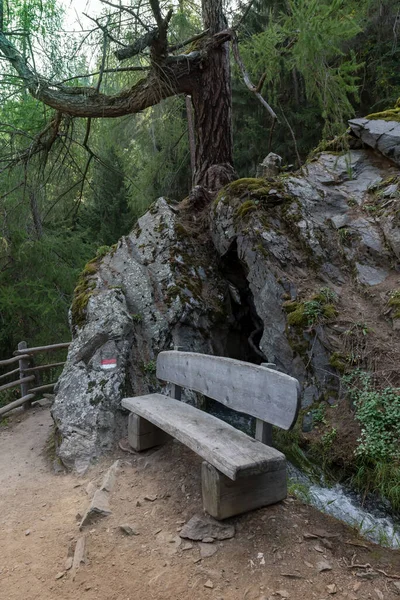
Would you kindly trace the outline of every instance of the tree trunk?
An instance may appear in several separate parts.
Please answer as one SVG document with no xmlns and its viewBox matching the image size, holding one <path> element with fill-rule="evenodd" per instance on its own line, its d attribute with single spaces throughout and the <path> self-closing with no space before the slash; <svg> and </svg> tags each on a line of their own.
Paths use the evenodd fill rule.
<svg viewBox="0 0 400 600">
<path fill-rule="evenodd" d="M 194 110 L 196 134 L 196 169 L 194 177 L 194 185 L 202 185 L 210 189 L 216 189 L 221 186 L 215 169 L 207 175 L 207 171 L 213 166 L 218 165 L 233 172 L 232 166 L 233 158 L 232 123 L 231 88 L 229 53 L 229 43 L 224 43 L 209 54 L 209 58 L 204 70 L 197 80 L 192 91 L 192 99 Z M 222 11 L 222 2 L 218 0 L 202 0 L 202 6 L 204 27 L 209 30 L 210 37 L 227 28 L 227 24 Z M 222 181 L 222 185 L 228 181 Z"/>
</svg>

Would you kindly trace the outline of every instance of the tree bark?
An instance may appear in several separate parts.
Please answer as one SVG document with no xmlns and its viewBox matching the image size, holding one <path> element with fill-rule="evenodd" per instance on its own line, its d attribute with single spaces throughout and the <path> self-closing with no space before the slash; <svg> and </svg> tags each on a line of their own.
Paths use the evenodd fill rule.
<svg viewBox="0 0 400 600">
<path fill-rule="evenodd" d="M 209 59 L 201 75 L 196 81 L 191 95 L 194 109 L 195 123 L 197 137 L 196 152 L 196 169 L 194 177 L 194 185 L 202 185 L 211 189 L 219 185 L 215 179 L 215 175 L 211 177 L 211 181 L 207 181 L 207 171 L 214 165 L 232 166 L 233 162 L 231 81 L 228 43 L 226 42 L 217 47 L 213 52 L 209 54 Z M 221 0 L 202 0 L 203 22 L 204 28 L 209 30 L 211 37 L 227 29 L 226 21 L 223 13 Z"/>
</svg>

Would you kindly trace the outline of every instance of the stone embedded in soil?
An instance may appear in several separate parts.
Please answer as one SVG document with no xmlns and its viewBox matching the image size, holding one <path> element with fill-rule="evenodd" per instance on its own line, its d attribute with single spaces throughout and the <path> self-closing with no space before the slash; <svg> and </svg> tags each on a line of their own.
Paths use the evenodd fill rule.
<svg viewBox="0 0 400 600">
<path fill-rule="evenodd" d="M 214 587 L 214 586 L 211 580 L 207 580 L 205 584 L 204 583 L 204 587 L 211 589 L 215 588 Z"/>
<path fill-rule="evenodd" d="M 58 580 L 62 578 L 62 576 L 63 578 L 65 574 L 64 570 L 63 572 L 59 572 L 55 577 L 55 580 Z"/>
<path fill-rule="evenodd" d="M 337 593 L 338 590 L 336 585 L 334 582 L 333 584 L 327 585 L 327 589 L 328 593 L 332 595 Z"/>
<path fill-rule="evenodd" d="M 355 263 L 358 274 L 358 278 L 360 283 L 372 286 L 378 285 L 384 281 L 387 277 L 389 275 L 388 271 L 378 267 L 374 267 L 363 264 Z"/>
<path fill-rule="evenodd" d="M 305 433 L 311 432 L 313 428 L 313 414 L 310 412 L 304 415 L 302 425 L 302 431 Z"/>
<path fill-rule="evenodd" d="M 317 563 L 316 568 L 319 573 L 321 572 L 328 571 L 332 570 L 332 565 L 326 561 L 321 561 Z"/>
<path fill-rule="evenodd" d="M 67 571 L 71 569 L 73 564 L 73 558 L 74 557 L 70 556 L 66 559 L 65 564 L 65 570 Z"/>
<path fill-rule="evenodd" d="M 135 528 L 128 524 L 123 524 L 119 526 L 119 528 L 125 535 L 130 536 L 135 536 L 139 535 Z"/>
<path fill-rule="evenodd" d="M 193 544 L 189 543 L 191 542 L 187 542 L 183 544 L 181 548 L 182 551 L 187 551 L 192 549 L 193 548 Z"/>
<path fill-rule="evenodd" d="M 90 497 L 88 498 L 92 498 L 97 489 L 95 484 L 93 482 L 89 482 L 87 485 L 85 490 L 87 495 Z"/>
<path fill-rule="evenodd" d="M 157 499 L 157 495 L 147 495 L 143 498 L 148 501 L 153 502 Z"/>
<path fill-rule="evenodd" d="M 90 505 L 83 517 L 80 524 L 80 529 L 85 526 L 92 523 L 99 518 L 109 516 L 111 512 L 109 505 L 109 496 L 107 492 L 103 490 L 97 490 L 94 495 Z"/>
<path fill-rule="evenodd" d="M 214 545 L 209 544 L 205 543 L 201 543 L 199 544 L 200 554 L 201 558 L 207 558 L 212 556 L 217 552 L 218 548 Z"/>
<path fill-rule="evenodd" d="M 115 484 L 116 480 L 116 475 L 118 470 L 119 464 L 119 460 L 116 460 L 107 471 L 103 479 L 102 486 L 101 484 L 100 490 L 102 491 L 111 492 Z"/>
<path fill-rule="evenodd" d="M 180 537 L 190 539 L 196 541 L 200 541 L 208 537 L 220 540 L 228 539 L 234 537 L 235 533 L 235 529 L 233 525 L 229 525 L 218 521 L 207 515 L 202 515 L 198 514 L 193 516 L 183 527 L 180 533 Z"/>
</svg>

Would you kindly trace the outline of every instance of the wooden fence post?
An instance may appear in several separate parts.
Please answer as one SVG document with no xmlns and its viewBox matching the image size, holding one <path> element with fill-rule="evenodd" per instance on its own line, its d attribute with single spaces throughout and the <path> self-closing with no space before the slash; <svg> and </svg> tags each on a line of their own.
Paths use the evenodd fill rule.
<svg viewBox="0 0 400 600">
<path fill-rule="evenodd" d="M 25 377 L 25 369 L 29 368 L 29 359 L 19 359 L 20 380 Z M 25 382 L 20 384 L 21 398 L 29 394 L 29 383 Z M 25 341 L 21 341 L 18 345 L 18 350 L 24 350 L 27 348 L 27 344 Z M 23 404 L 23 410 L 27 410 L 30 406 L 30 402 L 29 400 Z"/>
</svg>

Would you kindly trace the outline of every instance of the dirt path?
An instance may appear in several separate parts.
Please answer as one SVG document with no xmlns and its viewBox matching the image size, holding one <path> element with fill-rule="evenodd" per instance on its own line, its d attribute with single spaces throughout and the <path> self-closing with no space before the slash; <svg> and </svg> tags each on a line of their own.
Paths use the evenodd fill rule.
<svg viewBox="0 0 400 600">
<path fill-rule="evenodd" d="M 290 600 L 355 599 L 396 600 L 400 593 L 392 580 L 377 572 L 366 579 L 362 576 L 369 570 L 363 567 L 347 568 L 351 560 L 360 565 L 368 563 L 389 573 L 400 574 L 400 552 L 388 551 L 360 541 L 352 531 L 343 525 L 292 499 L 232 520 L 236 527 L 235 538 L 212 544 L 216 551 L 213 556 L 201 559 L 199 543 L 180 540 L 179 531 L 185 521 L 201 511 L 199 471 L 200 459 L 179 444 L 171 443 L 159 450 L 141 455 L 119 454 L 122 463 L 111 499 L 112 515 L 97 522 L 86 531 L 87 560 L 74 577 L 69 570 L 58 580 L 56 575 L 64 572 L 67 555 L 79 536 L 76 513 L 82 513 L 88 504 L 86 488 L 90 481 L 97 483 L 116 456 L 96 466 L 84 479 L 71 475 L 54 475 L 43 450 L 50 432 L 51 422 L 48 410 L 40 409 L 0 430 L 0 600 L 75 600 L 82 597 L 89 600 L 183 600 L 188 598 L 222 600 L 278 600 L 285 597 Z M 124 536 L 118 525 L 129 523 L 138 535 Z M 324 560 L 332 569 L 319 573 L 317 566 Z"/>
</svg>

